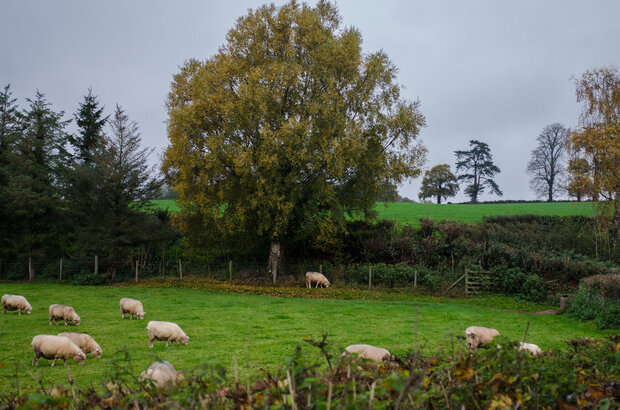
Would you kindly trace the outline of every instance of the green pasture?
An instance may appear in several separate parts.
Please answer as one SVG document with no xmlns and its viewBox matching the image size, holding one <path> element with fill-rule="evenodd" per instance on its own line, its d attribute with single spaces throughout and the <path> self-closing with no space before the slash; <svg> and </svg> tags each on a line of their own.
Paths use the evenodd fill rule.
<svg viewBox="0 0 620 410">
<path fill-rule="evenodd" d="M 467 204 L 440 204 L 418 203 L 390 203 L 378 202 L 375 207 L 379 219 L 388 219 L 417 226 L 420 218 L 426 218 L 436 221 L 448 220 L 469 223 L 479 222 L 485 217 L 507 215 L 522 215 L 526 214 L 567 216 L 576 215 L 583 215 L 590 216 L 597 213 L 593 202 L 558 202 L 548 203 L 544 202 L 530 203 Z M 159 207 L 175 212 L 180 210 L 174 200 L 156 200 L 152 202 Z"/>
<path fill-rule="evenodd" d="M 592 323 L 577 322 L 563 315 L 541 315 L 526 313 L 545 309 L 549 307 L 522 303 L 504 297 L 489 297 L 474 299 L 455 299 L 406 294 L 399 301 L 292 298 L 249 295 L 193 289 L 133 287 L 83 287 L 55 284 L 34 284 L 0 283 L 0 294 L 10 293 L 25 295 L 34 308 L 32 314 L 18 316 L 16 311 L 0 316 L 0 389 L 37 388 L 39 379 L 47 386 L 67 381 L 67 367 L 80 386 L 98 385 L 112 369 L 111 359 L 119 356 L 120 349 L 128 349 L 136 375 L 157 359 L 169 360 L 178 369 L 197 367 L 201 363 L 223 364 L 232 370 L 237 362 L 239 378 L 258 374 L 260 368 L 275 371 L 307 335 L 318 338 L 324 330 L 329 333 L 329 339 L 338 351 L 352 343 L 367 343 L 387 348 L 396 354 L 401 354 L 417 346 L 425 356 L 449 351 L 452 339 L 462 349 L 465 343 L 450 336 L 462 334 L 468 325 L 481 325 L 496 328 L 504 335 L 519 341 L 529 320 L 530 324 L 527 340 L 547 349 L 562 349 L 566 340 L 581 336 L 595 337 L 603 335 Z M 99 359 L 89 357 L 83 367 L 69 361 L 66 367 L 61 362 L 51 369 L 50 361 L 41 359 L 36 367 L 31 366 L 32 359 L 31 338 L 38 334 L 56 334 L 63 331 L 76 331 L 90 333 L 103 348 L 103 357 Z M 166 348 L 164 342 L 155 342 L 154 349 L 149 349 L 146 326 L 149 319 L 177 322 L 190 338 L 187 346 L 176 345 Z M 48 306 L 53 303 L 71 304 L 81 317 L 81 326 L 49 326 L 48 321 Z M 121 319 L 118 303 L 121 297 L 133 297 L 143 301 L 146 313 L 145 320 Z M 307 354 L 318 354 L 314 348 L 306 346 Z M 315 292 L 330 292 L 338 289 L 311 289 Z"/>
</svg>

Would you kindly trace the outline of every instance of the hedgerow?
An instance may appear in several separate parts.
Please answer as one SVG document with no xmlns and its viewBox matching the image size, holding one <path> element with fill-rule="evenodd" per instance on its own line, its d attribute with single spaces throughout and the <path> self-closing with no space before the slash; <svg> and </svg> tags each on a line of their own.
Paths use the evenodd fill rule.
<svg viewBox="0 0 620 410">
<path fill-rule="evenodd" d="M 518 343 L 501 338 L 486 349 L 481 349 L 471 354 L 463 347 L 464 343 L 454 341 L 432 357 L 421 357 L 414 350 L 395 360 L 376 365 L 336 353 L 324 334 L 320 339 L 307 338 L 305 347 L 299 344 L 282 368 L 274 373 L 263 372 L 244 380 L 215 364 L 203 364 L 196 368 L 183 370 L 175 386 L 164 390 L 155 389 L 148 380 L 140 380 L 131 364 L 131 355 L 126 351 L 119 352 L 111 365 L 108 377 L 98 386 L 80 387 L 73 382 L 69 369 L 67 383 L 54 386 L 46 386 L 41 382 L 38 391 L 22 392 L 16 390 L 0 393 L 0 408 L 63 408 L 71 406 L 78 409 L 93 408 L 282 408 L 301 409 L 324 408 L 617 408 L 620 404 L 620 338 L 615 336 L 602 340 L 585 338 L 569 341 L 566 349 L 556 352 L 547 352 L 536 359 L 517 349 Z M 318 348 L 320 355 L 308 354 L 309 345 Z"/>
</svg>

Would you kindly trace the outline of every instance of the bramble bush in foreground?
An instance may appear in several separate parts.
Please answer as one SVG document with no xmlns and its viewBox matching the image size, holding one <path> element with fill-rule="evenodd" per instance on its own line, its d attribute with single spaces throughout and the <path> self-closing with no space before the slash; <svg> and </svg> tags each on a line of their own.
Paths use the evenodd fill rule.
<svg viewBox="0 0 620 410">
<path fill-rule="evenodd" d="M 181 408 L 239 408 L 244 406 L 270 408 L 461 408 L 616 408 L 620 403 L 620 336 L 610 336 L 603 340 L 582 338 L 568 342 L 568 348 L 557 352 L 547 352 L 536 359 L 516 349 L 518 343 L 499 337 L 495 343 L 470 355 L 460 340 L 440 349 L 434 357 L 421 357 L 413 351 L 395 361 L 375 365 L 335 352 L 324 334 L 321 339 L 305 339 L 308 344 L 320 350 L 319 358 L 306 352 L 309 347 L 299 346 L 277 374 L 265 373 L 250 380 L 240 381 L 237 374 L 229 376 L 223 367 L 207 364 L 181 372 L 176 385 L 168 390 L 154 389 L 149 381 L 140 381 L 138 375 L 131 371 L 131 358 L 127 350 L 118 353 L 107 378 L 98 386 L 81 387 L 74 384 L 68 371 L 68 385 L 44 386 L 42 382 L 38 391 L 20 394 L 17 390 L 0 395 L 0 408 L 59 408 L 71 406 L 78 408 L 109 407 L 124 408 L 170 407 Z"/>
</svg>

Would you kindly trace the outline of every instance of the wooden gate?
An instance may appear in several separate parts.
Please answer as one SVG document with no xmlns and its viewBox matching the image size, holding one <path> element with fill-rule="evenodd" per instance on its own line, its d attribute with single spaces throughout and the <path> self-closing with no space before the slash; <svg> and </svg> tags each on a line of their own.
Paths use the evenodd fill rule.
<svg viewBox="0 0 620 410">
<path fill-rule="evenodd" d="M 492 290 L 493 280 L 493 272 L 487 271 L 476 271 L 466 270 L 464 275 L 465 279 L 465 292 L 466 296 L 472 296 L 486 292 Z"/>
</svg>

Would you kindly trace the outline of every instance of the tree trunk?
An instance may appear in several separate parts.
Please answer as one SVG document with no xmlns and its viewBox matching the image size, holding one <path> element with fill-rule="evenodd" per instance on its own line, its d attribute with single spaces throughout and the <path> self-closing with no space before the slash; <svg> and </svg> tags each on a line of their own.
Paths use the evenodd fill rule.
<svg viewBox="0 0 620 410">
<path fill-rule="evenodd" d="M 441 196 L 439 195 L 437 195 L 437 204 L 441 204 Z"/>
<path fill-rule="evenodd" d="M 280 242 L 276 240 L 271 242 L 269 259 L 268 263 L 268 267 L 269 271 L 272 276 L 273 282 L 275 285 L 276 281 L 278 272 L 280 264 L 282 258 L 282 254 Z"/>
<path fill-rule="evenodd" d="M 617 239 L 620 229 L 620 201 L 615 199 L 613 217 L 610 232 L 610 252 L 611 260 L 615 262 L 615 254 Z"/>
</svg>

